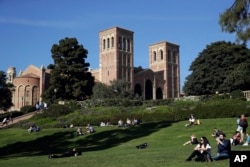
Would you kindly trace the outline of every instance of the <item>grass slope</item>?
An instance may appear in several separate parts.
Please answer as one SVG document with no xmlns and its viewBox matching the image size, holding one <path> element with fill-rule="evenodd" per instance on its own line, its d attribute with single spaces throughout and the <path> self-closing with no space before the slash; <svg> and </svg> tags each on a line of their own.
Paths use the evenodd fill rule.
<svg viewBox="0 0 250 167">
<path fill-rule="evenodd" d="M 201 120 L 202 124 L 198 126 L 188 127 L 184 126 L 186 122 L 156 122 L 144 123 L 139 126 L 128 128 L 119 128 L 115 126 L 111 127 L 96 127 L 96 133 L 91 135 L 77 136 L 72 137 L 72 133 L 75 132 L 75 128 L 71 129 L 43 129 L 39 132 L 29 134 L 25 129 L 14 128 L 4 129 L 0 130 L 0 166 L 17 167 L 42 167 L 46 166 L 57 167 L 118 167 L 189 167 L 208 166 L 229 167 L 229 160 L 223 160 L 210 163 L 188 162 L 184 162 L 192 151 L 194 146 L 188 145 L 183 147 L 183 143 L 189 140 L 190 133 L 194 133 L 198 137 L 205 136 L 209 139 L 212 146 L 212 153 L 216 155 L 216 144 L 215 139 L 210 136 L 215 126 L 226 133 L 228 139 L 236 128 L 236 118 L 226 118 L 224 119 L 209 119 Z M 79 147 L 83 152 L 82 156 L 57 159 L 48 159 L 48 153 L 61 153 L 73 147 Z M 148 142 L 148 148 L 144 149 L 136 149 L 135 146 L 143 143 Z M 250 147 L 232 146 L 232 150 L 250 150 Z"/>
</svg>

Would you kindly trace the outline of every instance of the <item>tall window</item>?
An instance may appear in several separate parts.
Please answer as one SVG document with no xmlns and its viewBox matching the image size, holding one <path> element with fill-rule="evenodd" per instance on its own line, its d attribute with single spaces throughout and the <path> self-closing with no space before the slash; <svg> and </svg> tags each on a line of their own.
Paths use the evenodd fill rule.
<svg viewBox="0 0 250 167">
<path fill-rule="evenodd" d="M 107 48 L 110 48 L 110 38 L 108 38 L 107 41 Z"/>
<path fill-rule="evenodd" d="M 119 37 L 118 44 L 118 48 L 121 49 L 122 47 L 122 39 L 123 38 Z"/>
<path fill-rule="evenodd" d="M 114 37 L 111 37 L 111 47 L 114 47 Z"/>
<path fill-rule="evenodd" d="M 28 89 L 26 92 L 26 97 L 29 97 L 30 95 L 30 91 Z"/>
<path fill-rule="evenodd" d="M 173 62 L 176 63 L 177 63 L 177 55 L 175 51 L 173 53 Z"/>
<path fill-rule="evenodd" d="M 156 51 L 153 52 L 153 58 L 155 62 L 156 60 Z"/>
<path fill-rule="evenodd" d="M 127 51 L 130 52 L 130 39 L 127 39 Z"/>
<path fill-rule="evenodd" d="M 106 45 L 106 41 L 107 40 L 103 39 L 103 49 L 105 49 Z"/>
<path fill-rule="evenodd" d="M 163 59 L 163 52 L 164 51 L 160 50 L 160 55 L 162 61 Z"/>
<path fill-rule="evenodd" d="M 127 39 L 123 38 L 123 50 L 126 51 L 126 40 Z"/>
<path fill-rule="evenodd" d="M 168 50 L 168 62 L 172 62 L 172 57 L 171 52 L 172 51 Z"/>
<path fill-rule="evenodd" d="M 127 66 L 130 66 L 131 62 L 130 64 L 130 55 L 128 55 L 127 62 L 128 60 Z"/>
</svg>

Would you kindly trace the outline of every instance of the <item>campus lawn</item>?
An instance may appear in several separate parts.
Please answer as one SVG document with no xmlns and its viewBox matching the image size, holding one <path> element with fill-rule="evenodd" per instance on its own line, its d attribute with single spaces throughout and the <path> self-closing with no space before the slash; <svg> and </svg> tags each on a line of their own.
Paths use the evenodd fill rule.
<svg viewBox="0 0 250 167">
<path fill-rule="evenodd" d="M 188 122 L 156 122 L 144 123 L 138 126 L 129 128 L 119 128 L 115 126 L 109 127 L 95 127 L 97 132 L 91 135 L 77 136 L 72 135 L 76 130 L 75 128 L 69 129 L 43 129 L 39 132 L 33 133 L 28 133 L 26 129 L 13 128 L 5 129 L 0 129 L 0 166 L 17 167 L 42 167 L 46 166 L 57 167 L 142 167 L 195 167 L 202 166 L 229 167 L 229 160 L 223 160 L 209 163 L 207 162 L 202 163 L 193 161 L 191 162 L 184 162 L 192 151 L 194 146 L 188 145 L 183 147 L 183 143 L 190 139 L 189 137 L 192 132 L 198 137 L 205 136 L 209 139 L 212 146 L 212 154 L 216 154 L 216 144 L 215 139 L 210 136 L 215 126 L 226 133 L 228 138 L 236 129 L 236 118 L 224 118 L 222 119 L 208 119 L 200 120 L 202 124 L 197 126 L 189 127 L 183 126 Z M 73 147 L 77 147 L 83 151 L 82 155 L 75 157 L 52 159 L 48 159 L 48 153 L 61 153 L 68 150 Z M 233 146 L 232 150 L 250 150 L 250 146 L 245 147 L 241 146 Z M 136 146 L 145 142 L 149 145 L 146 149 L 136 149 Z"/>
</svg>

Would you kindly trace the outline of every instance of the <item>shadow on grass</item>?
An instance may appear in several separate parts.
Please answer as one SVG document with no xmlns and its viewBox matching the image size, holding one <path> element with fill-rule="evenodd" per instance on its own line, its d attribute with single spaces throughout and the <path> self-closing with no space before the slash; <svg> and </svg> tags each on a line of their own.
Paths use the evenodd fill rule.
<svg viewBox="0 0 250 167">
<path fill-rule="evenodd" d="M 61 153 L 69 150 L 70 148 L 75 147 L 79 148 L 82 152 L 102 150 L 110 148 L 118 145 L 122 143 L 127 142 L 133 139 L 140 138 L 151 134 L 163 128 L 170 126 L 172 124 L 169 122 L 163 121 L 161 122 L 156 122 L 144 123 L 140 125 L 132 127 L 124 128 L 117 128 L 110 130 L 103 131 L 99 132 L 79 138 L 74 137 L 74 132 L 72 131 L 59 132 L 49 136 L 45 136 L 32 141 L 24 142 L 19 142 L 12 144 L 6 146 L 1 148 L 0 157 L 2 159 L 7 159 L 15 157 L 47 155 L 50 153 Z"/>
</svg>

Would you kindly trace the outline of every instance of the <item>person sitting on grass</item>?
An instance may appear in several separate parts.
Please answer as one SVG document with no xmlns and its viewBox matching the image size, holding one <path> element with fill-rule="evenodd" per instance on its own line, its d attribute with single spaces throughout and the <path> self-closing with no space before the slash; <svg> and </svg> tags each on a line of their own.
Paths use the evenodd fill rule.
<svg viewBox="0 0 250 167">
<path fill-rule="evenodd" d="M 87 131 L 86 130 L 87 134 L 90 134 L 95 132 L 94 128 L 92 128 L 94 127 L 89 124 L 88 123 L 86 127 Z"/>
<path fill-rule="evenodd" d="M 193 134 L 191 134 L 190 137 L 191 139 L 182 145 L 184 146 L 188 144 L 192 145 L 197 144 L 199 143 L 197 137 Z"/>
<path fill-rule="evenodd" d="M 201 137 L 200 142 L 194 149 L 190 156 L 185 160 L 188 161 L 192 161 L 192 160 L 196 155 L 195 161 L 200 161 L 202 162 L 207 161 L 211 162 L 212 161 L 211 156 L 211 145 L 209 143 L 208 139 L 205 137 Z"/>
<path fill-rule="evenodd" d="M 49 154 L 48 158 L 51 158 L 49 159 L 54 158 L 59 158 L 68 157 L 75 156 L 75 157 L 79 155 L 81 155 L 81 151 L 77 151 L 76 148 L 73 148 L 72 150 L 65 152 L 61 154 Z"/>
<path fill-rule="evenodd" d="M 236 131 L 232 136 L 230 139 L 231 145 L 238 145 L 242 143 L 241 133 L 238 131 Z"/>
<path fill-rule="evenodd" d="M 192 113 L 189 117 L 189 124 L 184 125 L 186 126 L 190 126 L 195 125 L 195 118 Z"/>
<path fill-rule="evenodd" d="M 84 134 L 82 130 L 82 127 L 78 127 L 77 130 L 77 136 L 85 135 Z"/>
<path fill-rule="evenodd" d="M 216 156 L 213 156 L 212 159 L 215 160 L 226 159 L 230 157 L 231 147 L 231 145 L 230 140 L 225 139 L 226 135 L 223 133 L 221 133 L 217 139 L 216 137 L 217 145 L 217 152 Z"/>
<path fill-rule="evenodd" d="M 118 127 L 124 127 L 123 122 L 121 119 L 118 121 Z"/>
<path fill-rule="evenodd" d="M 217 128 L 215 126 L 214 131 L 211 135 L 212 137 L 216 138 L 220 137 L 218 136 L 223 132 L 221 131 Z"/>
<path fill-rule="evenodd" d="M 29 133 L 34 132 L 39 132 L 40 131 L 40 127 L 36 125 L 33 125 L 29 127 L 28 131 Z"/>
<path fill-rule="evenodd" d="M 246 138 L 247 136 L 246 141 L 243 145 L 244 146 L 248 146 L 250 143 L 250 136 L 247 132 L 246 136 Z"/>
</svg>

